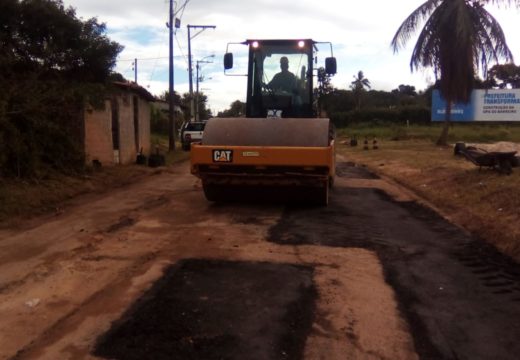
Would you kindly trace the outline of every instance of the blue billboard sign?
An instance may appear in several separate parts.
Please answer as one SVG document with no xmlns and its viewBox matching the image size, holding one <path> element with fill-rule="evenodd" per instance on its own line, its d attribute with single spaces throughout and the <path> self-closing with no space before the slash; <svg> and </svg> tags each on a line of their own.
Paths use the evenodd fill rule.
<svg viewBox="0 0 520 360">
<path fill-rule="evenodd" d="M 489 122 L 495 121 L 506 122 L 511 121 L 516 122 L 520 122 L 520 89 L 495 89 L 491 90 L 473 90 L 471 95 L 470 102 L 466 104 L 456 103 L 452 104 L 450 121 L 461 122 L 486 121 Z M 432 94 L 432 121 L 445 121 L 446 101 L 441 96 L 439 90 L 434 90 Z"/>
</svg>

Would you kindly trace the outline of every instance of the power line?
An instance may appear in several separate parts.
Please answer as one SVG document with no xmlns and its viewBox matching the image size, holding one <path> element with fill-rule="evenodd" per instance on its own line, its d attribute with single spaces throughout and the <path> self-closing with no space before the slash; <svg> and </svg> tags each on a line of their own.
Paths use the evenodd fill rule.
<svg viewBox="0 0 520 360">
<path fill-rule="evenodd" d="M 141 61 L 154 60 L 167 59 L 170 57 L 164 56 L 166 57 L 162 57 L 144 58 L 137 58 L 137 60 Z M 117 60 L 117 62 L 126 62 L 131 61 L 132 63 L 135 59 L 135 58 L 133 59 L 125 59 Z M 176 58 L 180 58 L 184 57 L 181 55 L 177 55 L 179 56 L 173 56 Z"/>
<path fill-rule="evenodd" d="M 148 83 L 148 86 L 150 86 L 150 84 L 153 79 L 157 65 L 159 59 L 156 59 L 152 69 Z M 163 30 L 163 38 L 161 42 L 161 43 L 163 42 L 165 38 L 167 38 L 169 32 L 164 31 L 164 28 Z M 166 2 L 163 2 L 163 13 L 164 13 L 167 5 Z M 158 51 L 158 57 L 160 56 L 162 48 L 160 47 Z"/>
<path fill-rule="evenodd" d="M 186 7 L 190 0 L 186 0 L 183 5 L 180 6 L 179 9 L 176 10 L 175 15 L 176 17 L 179 12 L 180 12 L 180 15 L 178 16 L 179 22 L 181 22 Z M 177 31 L 174 32 L 174 33 L 177 44 L 180 52 L 185 61 L 188 65 L 189 67 L 189 62 L 184 52 L 177 36 Z"/>
<path fill-rule="evenodd" d="M 175 137 L 174 96 L 174 52 L 173 39 L 175 36 L 175 28 L 179 27 L 180 25 L 177 20 L 176 15 L 178 12 L 174 11 L 174 6 L 175 4 L 173 0 L 169 0 L 169 15 L 167 24 L 169 28 L 169 34 L 168 38 L 169 42 L 169 123 L 168 127 L 169 149 L 170 153 L 175 150 Z M 183 5 L 181 7 L 182 13 L 190 0 L 185 0 Z"/>
<path fill-rule="evenodd" d="M 168 43 L 169 41 L 169 94 L 168 98 L 169 102 L 168 127 L 169 149 L 170 153 L 171 152 L 175 151 L 175 124 L 174 107 L 175 109 L 174 100 L 174 49 L 173 42 L 174 32 L 176 20 L 174 14 L 174 0 L 169 0 L 169 19 L 167 23 L 169 30 Z"/>
<path fill-rule="evenodd" d="M 181 20 L 184 13 L 184 11 L 186 7 L 186 6 L 189 2 L 191 0 L 186 0 L 182 6 L 181 5 L 180 9 L 175 12 L 175 14 L 176 16 L 179 11 L 182 11 L 179 17 L 180 21 Z"/>
<path fill-rule="evenodd" d="M 181 55 L 185 62 L 186 62 L 187 66 L 189 66 L 189 62 L 186 55 L 185 54 L 179 41 L 179 39 L 176 35 L 175 37 L 176 41 L 180 52 L 181 52 Z"/>
</svg>

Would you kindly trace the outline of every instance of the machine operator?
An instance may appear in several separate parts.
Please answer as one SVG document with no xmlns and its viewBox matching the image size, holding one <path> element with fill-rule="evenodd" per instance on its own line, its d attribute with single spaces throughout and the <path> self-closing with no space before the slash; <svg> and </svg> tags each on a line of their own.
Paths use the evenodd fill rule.
<svg viewBox="0 0 520 360">
<path fill-rule="evenodd" d="M 280 64 L 281 72 L 277 73 L 269 83 L 268 86 L 275 91 L 281 91 L 289 93 L 293 93 L 297 88 L 297 80 L 294 74 L 288 70 L 289 66 L 289 62 L 287 57 L 283 56 L 280 59 Z"/>
</svg>

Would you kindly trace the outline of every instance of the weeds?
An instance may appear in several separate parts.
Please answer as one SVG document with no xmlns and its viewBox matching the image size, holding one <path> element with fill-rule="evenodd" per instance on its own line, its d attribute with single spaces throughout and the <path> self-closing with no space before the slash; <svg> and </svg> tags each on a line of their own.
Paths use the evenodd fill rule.
<svg viewBox="0 0 520 360">
<path fill-rule="evenodd" d="M 19 217 L 25 217 L 58 211 L 64 201 L 86 193 L 102 193 L 114 188 L 132 183 L 138 179 L 153 174 L 156 170 L 145 166 L 135 165 L 104 167 L 99 169 L 87 168 L 83 172 L 72 175 L 66 175 L 57 171 L 50 171 L 42 178 L 14 179 L 0 179 L 0 226 L 7 225 L 9 221 Z M 182 151 L 179 145 L 174 153 L 168 153 L 168 137 L 152 135 L 152 149 L 158 146 L 160 154 L 166 155 L 166 166 L 171 165 L 189 158 L 189 152 Z"/>
<path fill-rule="evenodd" d="M 357 139 L 370 138 L 375 137 L 379 139 L 396 141 L 405 140 L 426 140 L 432 142 L 436 141 L 441 131 L 442 124 L 422 125 L 411 125 L 407 126 L 406 123 L 401 124 L 377 125 L 375 126 L 370 123 L 361 123 L 339 129 L 338 133 L 340 137 L 357 137 Z M 454 143 L 459 141 L 485 143 L 490 142 L 505 141 L 520 142 L 520 126 L 516 125 L 485 125 L 463 124 L 453 124 L 450 130 L 449 137 L 449 141 Z"/>
</svg>

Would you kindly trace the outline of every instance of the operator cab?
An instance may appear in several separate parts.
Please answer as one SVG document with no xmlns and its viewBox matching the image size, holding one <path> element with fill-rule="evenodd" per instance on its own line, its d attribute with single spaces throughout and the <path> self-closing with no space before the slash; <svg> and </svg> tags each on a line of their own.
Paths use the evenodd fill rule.
<svg viewBox="0 0 520 360">
<path fill-rule="evenodd" d="M 313 98 L 313 67 L 315 58 L 316 42 L 308 40 L 248 40 L 242 44 L 249 46 L 246 116 L 255 118 L 278 117 L 311 118 L 316 117 L 316 109 Z M 326 73 L 332 75 L 336 73 L 336 63 L 335 58 L 330 57 L 326 59 Z M 225 53 L 224 64 L 226 70 L 233 68 L 233 57 L 231 53 Z"/>
</svg>

